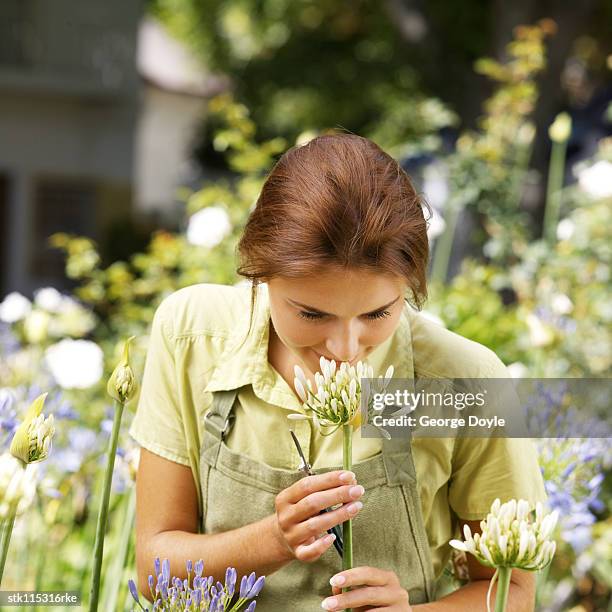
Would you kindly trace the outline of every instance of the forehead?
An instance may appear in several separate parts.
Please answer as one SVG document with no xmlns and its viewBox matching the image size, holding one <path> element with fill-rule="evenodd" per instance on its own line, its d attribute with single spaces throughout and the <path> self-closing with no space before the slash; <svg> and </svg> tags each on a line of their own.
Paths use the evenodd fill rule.
<svg viewBox="0 0 612 612">
<path fill-rule="evenodd" d="M 357 270 L 341 270 L 326 268 L 317 274 L 298 278 L 276 277 L 267 281 L 271 299 L 277 301 L 292 301 L 301 303 L 322 311 L 350 316 L 374 310 L 396 298 L 404 294 L 407 284 L 402 277 L 392 276 L 369 271 Z"/>
</svg>

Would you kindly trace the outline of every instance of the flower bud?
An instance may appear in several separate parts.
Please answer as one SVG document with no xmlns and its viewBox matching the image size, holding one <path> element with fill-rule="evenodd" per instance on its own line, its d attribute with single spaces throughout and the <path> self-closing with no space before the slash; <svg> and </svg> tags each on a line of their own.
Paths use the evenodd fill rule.
<svg viewBox="0 0 612 612">
<path fill-rule="evenodd" d="M 549 136 L 553 142 L 557 142 L 559 143 L 567 141 L 571 133 L 572 122 L 569 113 L 563 112 L 556 116 L 554 121 L 549 128 Z"/>
<path fill-rule="evenodd" d="M 109 395 L 122 404 L 125 404 L 131 400 L 135 394 L 137 389 L 137 385 L 134 374 L 129 363 L 129 348 L 130 342 L 136 337 L 132 336 L 125 342 L 122 357 L 109 379 L 107 386 L 107 391 Z"/>
<path fill-rule="evenodd" d="M 51 439 L 55 432 L 53 415 L 49 415 L 46 419 L 41 413 L 47 394 L 47 392 L 37 397 L 29 407 L 22 423 L 16 430 L 10 446 L 10 453 L 25 464 L 41 461 L 47 458 L 51 447 Z"/>
</svg>

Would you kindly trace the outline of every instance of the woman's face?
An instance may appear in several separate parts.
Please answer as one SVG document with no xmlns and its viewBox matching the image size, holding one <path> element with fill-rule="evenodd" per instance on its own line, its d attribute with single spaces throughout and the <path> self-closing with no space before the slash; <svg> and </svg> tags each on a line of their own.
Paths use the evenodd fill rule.
<svg viewBox="0 0 612 612">
<path fill-rule="evenodd" d="M 288 349 L 312 372 L 318 371 L 320 355 L 339 362 L 345 361 L 353 365 L 361 360 L 392 335 L 398 325 L 404 305 L 404 295 L 408 285 L 403 278 L 359 270 L 344 271 L 329 267 L 315 276 L 304 278 L 277 277 L 267 280 L 272 324 L 277 336 Z"/>
</svg>

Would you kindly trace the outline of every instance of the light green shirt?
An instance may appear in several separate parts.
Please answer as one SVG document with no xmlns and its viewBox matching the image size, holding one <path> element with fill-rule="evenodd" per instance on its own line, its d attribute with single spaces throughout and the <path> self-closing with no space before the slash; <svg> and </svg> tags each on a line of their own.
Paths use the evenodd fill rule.
<svg viewBox="0 0 612 612">
<path fill-rule="evenodd" d="M 199 460 L 204 418 L 212 403 L 212 392 L 247 386 L 238 394 L 233 427 L 225 442 L 230 449 L 277 468 L 298 469 L 300 459 L 288 431 L 286 414 L 303 411 L 299 398 L 267 359 L 270 315 L 267 285 L 259 285 L 252 330 L 241 348 L 249 326 L 251 285 L 230 286 L 211 284 L 199 284 L 176 291 L 162 302 L 154 316 L 138 406 L 129 433 L 142 447 L 165 458 L 190 467 L 200 496 Z M 449 539 L 457 536 L 458 519 L 484 519 L 494 499 L 525 498 L 533 504 L 546 498 L 535 449 L 530 440 L 513 438 L 414 438 L 412 442 L 422 510 L 436 576 L 440 574 L 450 555 Z M 367 357 L 376 377 L 383 374 L 392 363 L 395 378 L 508 378 L 508 371 L 494 352 L 435 323 L 406 303 L 396 332 Z M 310 421 L 296 421 L 298 439 L 313 469 L 342 465 L 342 429 L 329 436 L 320 436 Z M 353 439 L 353 464 L 381 453 L 382 439 L 361 437 L 357 430 Z"/>
</svg>

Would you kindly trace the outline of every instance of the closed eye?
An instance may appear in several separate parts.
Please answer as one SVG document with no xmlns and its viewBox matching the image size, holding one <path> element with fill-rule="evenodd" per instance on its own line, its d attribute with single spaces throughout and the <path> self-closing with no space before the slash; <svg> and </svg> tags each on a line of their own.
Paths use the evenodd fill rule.
<svg viewBox="0 0 612 612">
<path fill-rule="evenodd" d="M 298 316 L 305 319 L 310 320 L 320 320 L 324 319 L 327 315 L 312 312 L 303 310 L 298 311 Z M 391 315 L 388 310 L 382 310 L 362 316 L 370 320 L 383 319 Z"/>
</svg>

